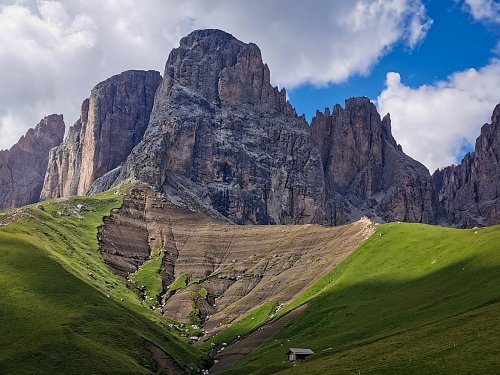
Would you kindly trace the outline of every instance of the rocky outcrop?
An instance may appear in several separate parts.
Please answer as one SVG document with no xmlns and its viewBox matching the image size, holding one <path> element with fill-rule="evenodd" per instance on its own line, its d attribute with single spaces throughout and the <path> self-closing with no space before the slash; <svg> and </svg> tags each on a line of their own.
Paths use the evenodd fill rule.
<svg viewBox="0 0 500 375">
<path fill-rule="evenodd" d="M 269 68 L 262 61 L 260 50 L 254 43 L 247 44 L 220 30 L 198 30 L 181 39 L 180 46 L 170 53 L 162 81 L 159 73 L 131 71 L 111 78 L 93 88 L 90 98 L 83 103 L 81 118 L 70 130 L 64 144 L 51 151 L 49 165 L 41 198 L 100 192 L 127 181 L 136 180 L 150 184 L 177 205 L 240 224 L 273 224 L 302 223 L 343 224 L 367 216 L 377 221 L 403 221 L 468 226 L 498 223 L 498 152 L 497 109 L 491 126 L 483 128 L 476 152 L 466 157 L 461 165 L 436 172 L 433 178 L 424 166 L 406 155 L 391 134 L 391 121 L 389 115 L 381 119 L 375 107 L 367 97 L 346 99 L 345 108 L 336 105 L 333 110 L 318 111 L 310 126 L 295 111 L 287 100 L 285 91 L 271 85 Z"/>
<path fill-rule="evenodd" d="M 131 179 L 144 181 L 162 190 L 174 201 L 191 208 L 193 202 L 221 214 L 236 223 L 255 224 L 328 222 L 324 207 L 323 175 L 320 156 L 310 137 L 309 127 L 304 118 L 298 117 L 286 98 L 285 91 L 271 86 L 269 70 L 262 60 L 259 48 L 253 44 L 246 44 L 219 30 L 203 30 L 194 32 L 181 40 L 180 47 L 172 51 L 167 62 L 163 81 L 157 94 L 149 125 L 143 140 L 133 151 L 123 167 L 115 184 Z"/>
<path fill-rule="evenodd" d="M 120 171 L 115 170 L 95 182 L 90 191 L 98 192 L 128 180 L 145 181 L 163 192 L 174 202 L 193 209 L 201 207 L 241 224 L 253 223 L 258 224 L 310 223 L 341 224 L 367 216 L 383 221 L 435 222 L 431 176 L 425 167 L 404 154 L 392 136 L 389 116 L 382 120 L 368 98 L 354 98 L 346 101 L 346 109 L 336 106 L 333 113 L 318 113 L 310 128 L 303 117 L 298 117 L 286 98 L 285 92 L 271 86 L 269 69 L 263 62 L 257 45 L 240 42 L 229 34 L 218 30 L 201 30 L 192 33 L 181 40 L 180 47 L 172 51 L 167 61 L 163 81 L 158 90 L 148 128 L 142 141 L 133 151 Z"/>
<path fill-rule="evenodd" d="M 500 224 L 500 103 L 493 112 L 490 124 L 485 124 L 481 129 L 481 133 L 475 144 L 475 151 L 467 154 L 459 165 L 446 167 L 433 173 L 433 184 L 438 197 L 438 206 L 441 224 L 462 227 L 469 227 Z"/>
<path fill-rule="evenodd" d="M 29 129 L 27 133 L 9 150 L 4 150 L 0 151 L 0 208 L 5 208 L 16 207 L 32 203 L 37 202 L 41 192 L 48 161 L 49 151 L 52 147 L 59 145 L 63 139 L 65 127 L 63 116 L 54 114 L 46 117 L 33 129 Z"/>
<path fill-rule="evenodd" d="M 92 89 L 90 97 L 83 102 L 80 118 L 70 130 L 64 144 L 51 151 L 49 164 L 41 197 L 43 199 L 72 195 L 85 195 L 92 183 L 98 178 L 122 164 L 135 146 L 140 142 L 147 127 L 156 91 L 161 81 L 161 75 L 155 71 L 127 71 L 100 83 Z"/>
<path fill-rule="evenodd" d="M 435 219 L 432 203 L 432 186 L 430 174 L 424 166 L 403 153 L 401 146 L 397 144 L 391 133 L 391 123 L 389 115 L 381 119 L 373 103 L 367 97 L 347 99 L 345 103 L 345 109 L 336 104 L 331 114 L 328 108 L 322 113 L 318 111 L 311 125 L 312 138 L 320 151 L 323 165 L 328 203 L 338 222 L 354 221 L 365 215 L 376 220 L 387 221 L 403 221 L 433 223 Z"/>
<path fill-rule="evenodd" d="M 50 150 L 48 163 L 40 198 L 44 199 L 64 197 L 76 194 L 79 182 L 80 168 L 82 156 L 81 153 L 81 138 L 82 122 L 87 123 L 88 108 L 89 100 L 87 99 L 82 103 L 80 119 L 69 129 L 66 138 L 62 144 Z"/>
</svg>

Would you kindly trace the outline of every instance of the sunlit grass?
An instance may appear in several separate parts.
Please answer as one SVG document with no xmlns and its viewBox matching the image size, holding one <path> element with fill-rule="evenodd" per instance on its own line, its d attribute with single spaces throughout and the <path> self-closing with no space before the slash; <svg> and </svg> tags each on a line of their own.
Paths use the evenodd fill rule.
<svg viewBox="0 0 500 375">
<path fill-rule="evenodd" d="M 379 226 L 375 234 L 341 264 L 303 292 L 292 305 L 297 306 L 307 301 L 307 308 L 271 340 L 254 353 L 240 361 L 230 373 L 249 373 L 262 374 L 273 373 L 290 368 L 285 355 L 288 347 L 308 347 L 318 353 L 303 364 L 289 369 L 289 373 L 352 373 L 358 369 L 364 369 L 364 373 L 425 373 L 446 374 L 469 373 L 500 373 L 500 333 L 496 318 L 500 310 L 500 226 L 468 230 L 459 230 L 419 224 L 392 223 Z M 413 366 L 409 364 L 409 357 L 413 357 Z M 482 331 L 484 336 L 476 335 Z"/>
<path fill-rule="evenodd" d="M 149 373 L 157 371 L 151 356 L 144 347 L 144 341 L 148 340 L 161 347 L 186 369 L 200 367 L 202 355 L 197 349 L 189 346 L 173 335 L 169 327 L 170 321 L 142 306 L 137 294 L 126 286 L 125 281 L 110 271 L 99 254 L 98 228 L 103 222 L 103 217 L 110 214 L 111 210 L 121 206 L 125 187 L 92 197 L 74 197 L 69 199 L 49 201 L 3 213 L 0 219 L 3 224 L 11 223 L 0 228 L 0 372 L 21 374 L 86 373 Z"/>
</svg>

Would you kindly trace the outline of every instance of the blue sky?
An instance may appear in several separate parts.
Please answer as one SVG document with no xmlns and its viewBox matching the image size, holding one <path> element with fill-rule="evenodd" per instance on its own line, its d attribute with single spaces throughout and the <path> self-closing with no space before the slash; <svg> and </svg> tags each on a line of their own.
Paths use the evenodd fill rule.
<svg viewBox="0 0 500 375">
<path fill-rule="evenodd" d="M 382 115 L 390 111 L 394 136 L 407 154 L 423 163 L 430 171 L 457 162 L 473 145 L 482 125 L 489 121 L 494 106 L 500 102 L 500 0 L 314 0 L 314 7 L 309 0 L 127 0 L 113 1 L 89 0 L 0 0 L 0 149 L 11 147 L 26 130 L 50 113 L 63 113 L 67 128 L 78 119 L 81 103 L 97 83 L 128 69 L 154 69 L 162 72 L 170 50 L 178 45 L 180 39 L 195 29 L 214 28 L 225 30 L 244 42 L 254 42 L 261 48 L 263 60 L 270 66 L 272 83 L 286 88 L 293 105 L 310 120 L 317 109 L 323 110 L 352 96 L 368 96 L 377 106 Z"/>
<path fill-rule="evenodd" d="M 402 41 L 397 43 L 373 65 L 367 74 L 356 74 L 341 83 L 324 85 L 320 87 L 309 84 L 304 84 L 294 88 L 288 92 L 291 101 L 295 106 L 299 114 L 305 113 L 309 122 L 317 111 L 338 103 L 343 105 L 345 98 L 356 96 L 369 96 L 374 102 L 386 86 L 386 76 L 388 72 L 398 72 L 404 85 L 412 89 L 417 89 L 423 86 L 439 85 L 446 81 L 450 75 L 472 68 L 481 69 L 499 57 L 499 48 L 500 24 L 493 19 L 477 19 L 465 3 L 452 0 L 429 0 L 424 2 L 428 16 L 433 22 L 424 39 L 414 48 L 410 48 Z M 437 153 L 428 154 L 430 158 L 420 157 L 416 151 L 413 156 L 422 161 L 432 169 L 446 165 L 450 162 L 459 163 L 465 154 L 473 150 L 474 140 L 479 134 L 479 128 L 487 118 L 478 116 L 476 124 L 467 124 L 476 131 L 468 134 L 457 134 L 450 142 L 447 159 L 439 163 Z M 418 145 L 418 139 L 409 134 L 410 141 L 406 142 L 406 149 L 415 150 Z M 500 4 L 491 2 L 498 12 Z M 500 99 L 500 95 L 496 95 L 497 103 Z"/>
<path fill-rule="evenodd" d="M 404 83 L 412 88 L 446 79 L 452 73 L 470 68 L 481 68 L 497 55 L 494 51 L 500 37 L 500 26 L 495 23 L 486 23 L 475 20 L 469 12 L 465 11 L 462 4 L 452 0 L 431 0 L 425 2 L 428 16 L 432 19 L 433 23 L 425 38 L 415 49 L 411 49 L 402 42 L 398 43 L 389 53 L 381 58 L 379 62 L 375 64 L 367 75 L 356 75 L 339 84 L 329 84 L 323 87 L 319 87 L 306 83 L 287 92 L 299 115 L 305 112 L 307 120 L 311 120 L 317 109 L 323 110 L 326 106 L 331 108 L 337 103 L 343 105 L 346 98 L 357 96 L 366 96 L 375 99 L 384 88 L 387 72 L 397 71 L 404 79 Z"/>
</svg>

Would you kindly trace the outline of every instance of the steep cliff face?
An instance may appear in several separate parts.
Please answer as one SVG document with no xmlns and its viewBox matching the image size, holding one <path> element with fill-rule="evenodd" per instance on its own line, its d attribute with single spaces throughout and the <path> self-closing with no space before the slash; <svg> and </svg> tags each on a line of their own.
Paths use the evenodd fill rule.
<svg viewBox="0 0 500 375">
<path fill-rule="evenodd" d="M 500 103 L 494 110 L 492 115 L 491 124 L 486 124 L 482 127 L 480 136 L 476 139 L 475 151 L 466 155 L 458 166 L 451 166 L 436 171 L 433 175 L 433 184 L 438 196 L 438 207 L 442 224 L 463 227 L 469 227 L 487 225 L 500 224 Z"/>
<path fill-rule="evenodd" d="M 96 86 L 82 106 L 81 118 L 70 130 L 64 144 L 51 151 L 48 169 L 41 197 L 46 198 L 99 192 L 129 180 L 146 182 L 165 194 L 175 204 L 240 224 L 272 224 L 305 223 L 344 224 L 366 216 L 381 221 L 402 221 L 467 226 L 498 223 L 498 112 L 496 108 L 491 126 L 484 126 L 474 154 L 466 156 L 461 165 L 436 172 L 433 178 L 423 165 L 407 156 L 392 136 L 390 116 L 381 118 L 368 98 L 347 99 L 344 109 L 338 105 L 315 116 L 310 127 L 303 117 L 298 117 L 286 98 L 286 92 L 271 85 L 269 68 L 263 64 L 259 48 L 252 43 L 247 44 L 220 30 L 198 30 L 181 39 L 180 46 L 170 53 L 162 81 L 159 73 L 134 71 L 122 73 Z"/>
<path fill-rule="evenodd" d="M 46 116 L 34 129 L 29 129 L 27 133 L 9 150 L 4 150 L 0 151 L 0 208 L 5 208 L 16 207 L 32 203 L 37 202 L 41 192 L 49 155 L 49 150 L 62 142 L 64 134 L 65 126 L 62 115 L 54 115 Z"/>
<path fill-rule="evenodd" d="M 320 151 L 322 158 L 329 204 L 340 222 L 351 221 L 364 215 L 385 221 L 404 221 L 433 223 L 435 219 L 432 204 L 432 188 L 431 177 L 427 169 L 421 164 L 405 155 L 391 134 L 391 123 L 388 115 L 382 121 L 375 107 L 368 98 L 353 98 L 346 101 L 344 109 L 338 105 L 334 107 L 333 114 L 327 109 L 324 113 L 318 112 L 311 125 L 312 138 Z"/>
<path fill-rule="evenodd" d="M 147 127 L 156 91 L 161 81 L 161 75 L 155 71 L 127 71 L 110 78 L 94 87 L 89 98 L 83 102 L 80 118 L 70 130 L 64 144 L 51 151 L 49 164 L 41 197 L 43 199 L 86 193 L 93 182 L 98 178 L 122 164 L 125 160 L 134 146 L 138 144 L 142 138 Z"/>
<path fill-rule="evenodd" d="M 325 222 L 323 173 L 319 153 L 311 141 L 309 127 L 304 118 L 297 117 L 294 110 L 286 100 L 285 92 L 271 86 L 269 68 L 263 64 L 259 48 L 253 44 L 246 44 L 219 30 L 203 30 L 194 32 L 181 40 L 180 47 L 172 51 L 167 62 L 163 81 L 157 94 L 149 125 L 143 140 L 132 152 L 114 184 L 133 178 L 147 182 L 162 190 L 174 201 L 189 207 L 195 204 L 207 207 L 238 223 L 255 223 L 259 224 Z"/>
<path fill-rule="evenodd" d="M 79 182 L 80 168 L 82 156 L 81 153 L 81 138 L 82 122 L 87 123 L 88 107 L 89 101 L 87 98 L 82 104 L 80 117 L 74 125 L 69 128 L 66 138 L 62 144 L 50 150 L 47 169 L 44 179 L 43 188 L 40 195 L 40 199 L 44 199 L 64 197 L 76 194 Z"/>
</svg>

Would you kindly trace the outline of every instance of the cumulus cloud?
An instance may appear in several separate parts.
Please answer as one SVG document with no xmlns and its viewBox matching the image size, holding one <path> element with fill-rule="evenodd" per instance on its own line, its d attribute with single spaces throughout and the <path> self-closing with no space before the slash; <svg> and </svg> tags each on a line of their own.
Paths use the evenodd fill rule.
<svg viewBox="0 0 500 375">
<path fill-rule="evenodd" d="M 92 32 L 92 20 L 82 16 L 76 17 L 72 20 L 68 20 L 59 3 L 40 2 L 38 15 L 33 14 L 29 9 L 21 6 L 10 6 L 2 8 L 0 15 L 0 71 L 2 86 L 0 90 L 0 125 L 1 135 L 0 139 L 1 147 L 10 144 L 19 136 L 17 128 L 24 125 L 29 119 L 33 123 L 40 117 L 39 112 L 45 109 L 53 111 L 57 108 L 50 108 L 50 103 L 59 96 L 59 103 L 63 108 L 68 106 L 68 99 L 63 97 L 59 91 L 65 89 L 60 79 L 53 79 L 66 64 L 71 63 L 76 69 L 85 67 L 77 64 L 83 49 L 91 49 L 95 42 L 95 36 Z"/>
<path fill-rule="evenodd" d="M 416 47 L 425 37 L 431 26 L 432 26 L 433 20 L 427 17 L 426 10 L 425 6 L 423 4 L 416 2 L 411 3 L 412 17 L 410 18 L 409 25 L 407 33 L 407 39 L 409 47 L 412 48 Z"/>
<path fill-rule="evenodd" d="M 488 21 L 496 23 L 500 23 L 500 3 L 496 0 L 464 0 L 464 6 L 471 14 L 476 20 L 481 21 Z"/>
<path fill-rule="evenodd" d="M 0 7 L 0 106 L 0 149 L 10 147 L 29 127 L 33 126 L 44 116 L 51 113 L 63 113 L 67 124 L 71 125 L 78 117 L 80 105 L 95 84 L 126 69 L 160 69 L 168 52 L 182 33 L 182 15 L 170 13 L 163 18 L 167 25 L 175 25 L 174 29 L 165 30 L 159 19 L 148 22 L 148 15 L 143 12 L 137 1 L 107 1 L 101 3 L 95 0 L 83 1 L 17 1 Z"/>
<path fill-rule="evenodd" d="M 397 43 L 405 43 L 410 49 L 420 44 L 431 24 L 421 0 L 317 0 L 312 7 L 310 2 L 292 2 L 285 0 L 264 1 L 202 0 L 64 0 L 0 0 L 0 149 L 11 146 L 27 128 L 49 113 L 64 113 L 67 124 L 72 124 L 78 116 L 80 103 L 96 83 L 126 69 L 154 69 L 162 71 L 169 51 L 177 45 L 180 38 L 196 28 L 221 28 L 247 42 L 255 42 L 261 47 L 264 58 L 271 68 L 273 82 L 289 88 L 303 83 L 324 84 L 331 82 L 341 82 L 356 74 L 367 74 L 375 63 Z"/>
<path fill-rule="evenodd" d="M 500 102 L 500 60 L 494 60 L 488 65 L 478 70 L 470 69 L 452 74 L 447 80 L 428 85 L 412 88 L 402 83 L 400 75 L 393 72 L 387 74 L 386 86 L 376 100 L 381 113 L 391 113 L 394 137 L 402 145 L 405 152 L 428 167 L 431 172 L 438 168 L 455 163 L 465 144 L 473 145 L 480 132 L 481 125 L 490 121 L 490 117 L 495 105 Z"/>
<path fill-rule="evenodd" d="M 262 49 L 265 60 L 269 63 L 274 81 L 281 85 L 292 87 L 306 82 L 320 85 L 332 82 L 342 82 L 354 74 L 366 74 L 377 61 L 384 54 L 396 43 L 402 41 L 412 48 L 424 38 L 430 22 L 420 1 L 386 0 L 330 1 L 326 0 L 316 1 L 313 6 L 308 2 L 291 3 L 287 0 L 240 2 L 226 0 L 218 2 L 218 6 L 205 10 L 206 14 L 203 20 L 205 24 L 227 29 L 248 41 L 256 42 Z"/>
</svg>

